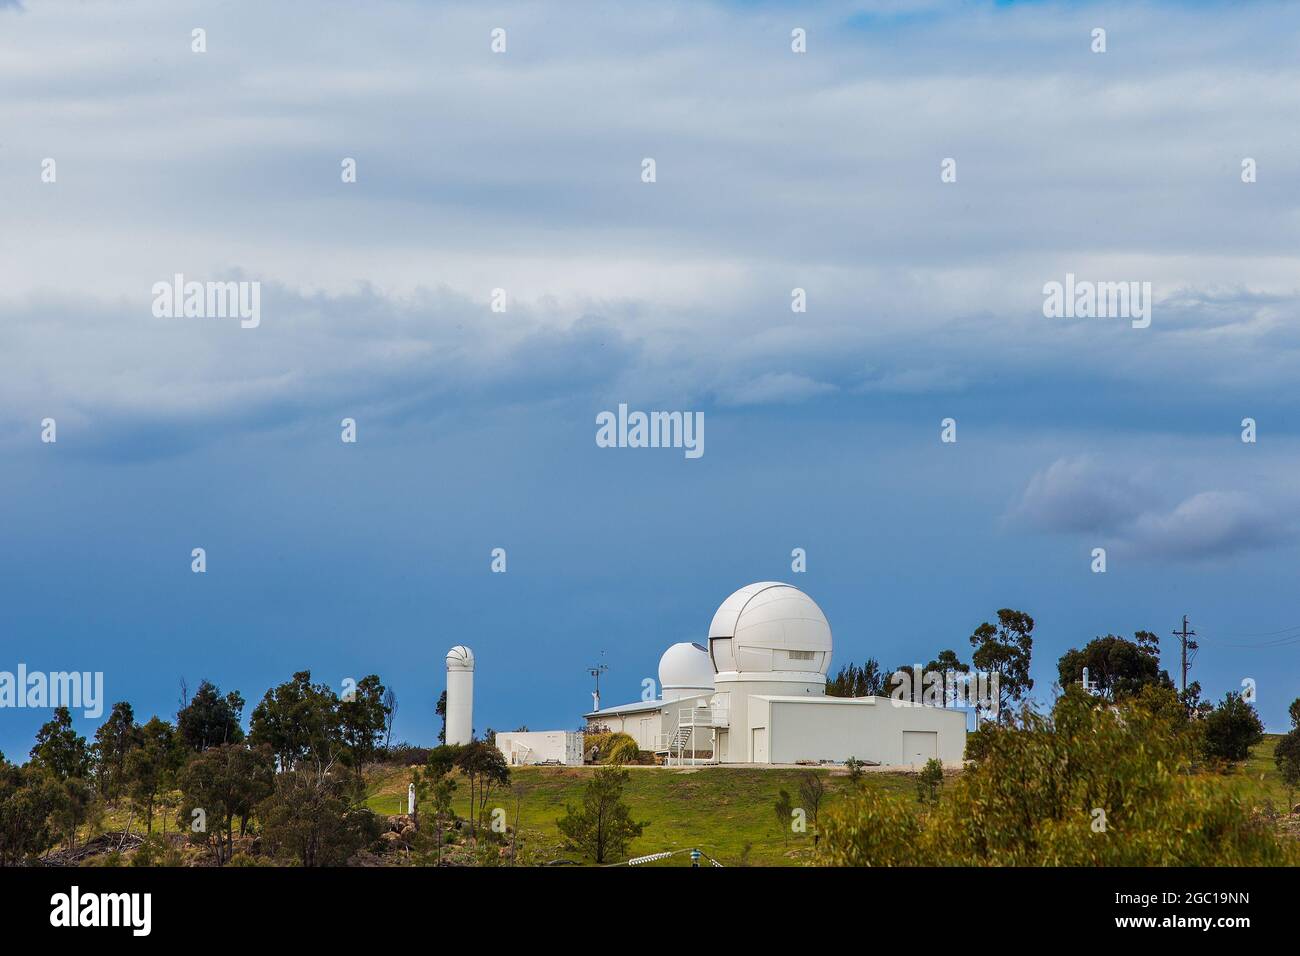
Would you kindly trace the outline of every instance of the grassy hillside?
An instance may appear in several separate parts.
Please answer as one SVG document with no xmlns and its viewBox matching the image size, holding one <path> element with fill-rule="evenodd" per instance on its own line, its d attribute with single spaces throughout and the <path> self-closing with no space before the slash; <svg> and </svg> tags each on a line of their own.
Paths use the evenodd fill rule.
<svg viewBox="0 0 1300 956">
<path fill-rule="evenodd" d="M 740 862 L 746 843 L 751 845 L 748 862 L 754 865 L 798 864 L 812 857 L 812 837 L 778 830 L 773 808 L 780 789 L 788 791 L 795 806 L 800 805 L 799 782 L 806 770 L 709 767 L 694 769 L 630 768 L 626 798 L 637 819 L 649 822 L 645 835 L 634 843 L 632 853 L 638 855 L 697 846 L 729 866 Z M 556 825 L 567 803 L 577 803 L 587 780 L 596 768 L 513 768 L 511 790 L 493 794 L 490 804 L 507 809 L 507 818 L 513 825 L 518 798 L 520 829 L 540 849 L 547 847 L 546 858 L 574 856 L 560 849 L 563 840 Z M 1251 758 L 1226 775 L 1215 775 L 1222 785 L 1240 788 L 1252 805 L 1285 813 L 1288 796 L 1272 759 L 1280 735 L 1268 735 L 1252 752 Z M 381 768 L 370 776 L 365 804 L 382 815 L 405 812 L 409 768 Z M 144 830 L 144 820 L 125 805 L 109 808 L 95 824 L 81 829 L 82 840 L 108 830 Z M 915 777 L 904 773 L 868 773 L 862 786 L 897 793 L 905 799 L 915 799 Z M 828 785 L 823 810 L 851 786 L 843 770 L 815 770 Z M 468 787 L 461 780 L 455 801 L 458 814 L 468 816 Z M 1284 831 L 1300 839 L 1300 817 L 1292 817 L 1283 824 Z M 155 812 L 155 831 L 163 826 L 162 812 Z M 677 857 L 663 865 L 684 865 L 684 858 Z M 175 833 L 176 821 L 170 820 L 167 829 Z"/>
<path fill-rule="evenodd" d="M 632 767 L 625 797 L 636 819 L 649 822 L 644 835 L 632 845 L 634 856 L 696 846 L 728 865 L 738 864 L 747 843 L 751 845 L 748 861 L 754 865 L 796 864 L 812 857 L 812 837 L 778 831 L 773 808 L 781 788 L 788 791 L 796 807 L 802 770 L 713 767 L 670 769 Z M 490 804 L 506 808 L 508 821 L 514 823 L 517 798 L 521 831 L 558 846 L 563 841 L 555 822 L 564 814 L 565 803 L 578 803 L 583 786 L 595 768 L 513 767 L 510 793 L 493 794 Z M 1270 801 L 1276 810 L 1285 811 L 1288 797 L 1272 759 L 1280 735 L 1269 735 L 1233 773 L 1215 776 L 1225 786 L 1240 787 L 1253 805 L 1261 807 Z M 379 813 L 405 812 L 408 769 L 382 771 L 372 782 L 365 804 Z M 898 793 L 915 800 L 915 775 L 903 773 L 869 773 L 864 776 L 864 786 Z M 844 771 L 817 770 L 828 786 L 823 809 L 851 786 Z M 468 787 L 462 781 L 455 797 L 457 813 L 468 816 Z M 682 865 L 681 857 L 668 865 Z"/>
<path fill-rule="evenodd" d="M 774 807 L 780 789 L 788 791 L 795 806 L 799 806 L 798 789 L 802 773 L 817 772 L 828 785 L 823 809 L 850 785 L 844 772 L 780 769 L 766 770 L 718 767 L 669 769 L 632 767 L 625 797 L 637 821 L 649 821 L 644 836 L 633 843 L 632 852 L 637 855 L 697 846 L 726 865 L 737 865 L 747 842 L 752 845 L 748 862 L 757 865 L 792 864 L 812 855 L 812 836 L 786 832 L 787 844 L 777 826 Z M 576 803 L 595 768 L 513 767 L 511 791 L 491 797 L 490 804 L 506 808 L 512 825 L 518 798 L 520 829 L 526 834 L 531 831 L 556 844 L 563 842 L 555 823 L 565 813 L 565 802 Z M 409 771 L 397 769 L 376 780 L 366 802 L 375 811 L 390 814 L 405 810 Z M 876 773 L 866 775 L 865 786 L 898 791 L 914 799 L 915 785 L 912 775 Z M 468 816 L 468 787 L 461 782 L 456 795 L 456 812 Z"/>
<path fill-rule="evenodd" d="M 1262 805 L 1269 800 L 1279 812 L 1288 808 L 1288 795 L 1274 761 L 1274 751 L 1282 736 L 1278 734 L 1267 734 L 1261 743 L 1253 747 L 1249 759 L 1239 766 L 1238 772 L 1233 777 L 1239 777 L 1244 790 L 1255 805 Z M 1294 794 L 1295 801 L 1300 802 L 1300 790 Z"/>
</svg>

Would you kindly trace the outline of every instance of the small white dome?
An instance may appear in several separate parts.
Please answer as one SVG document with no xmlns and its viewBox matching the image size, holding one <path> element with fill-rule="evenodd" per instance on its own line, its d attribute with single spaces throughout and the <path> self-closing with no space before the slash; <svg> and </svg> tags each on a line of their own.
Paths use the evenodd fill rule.
<svg viewBox="0 0 1300 956">
<path fill-rule="evenodd" d="M 446 657 L 446 666 L 448 671 L 455 670 L 474 670 L 475 659 L 472 650 L 466 646 L 458 645 L 449 650 Z"/>
<path fill-rule="evenodd" d="M 707 649 L 700 644 L 687 642 L 671 645 L 661 657 L 658 669 L 660 687 L 664 700 L 683 697 L 687 691 L 701 690 L 708 691 L 713 689 L 714 670 Z"/>
<path fill-rule="evenodd" d="M 715 614 L 709 630 L 710 654 L 717 672 L 766 673 L 773 672 L 827 674 L 833 645 L 829 623 L 818 605 L 798 588 L 778 582 L 761 582 L 746 586 L 727 598 Z"/>
</svg>

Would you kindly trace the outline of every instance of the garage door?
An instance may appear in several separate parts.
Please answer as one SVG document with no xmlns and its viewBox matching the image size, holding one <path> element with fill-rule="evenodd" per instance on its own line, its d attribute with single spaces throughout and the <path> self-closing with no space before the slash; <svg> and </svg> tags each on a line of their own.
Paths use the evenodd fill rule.
<svg viewBox="0 0 1300 956">
<path fill-rule="evenodd" d="M 753 752 L 753 761 L 757 763 L 767 763 L 769 759 L 768 754 L 767 728 L 752 728 Z"/>
<path fill-rule="evenodd" d="M 903 731 L 903 764 L 924 765 L 930 758 L 937 758 L 938 749 L 937 732 Z"/>
</svg>

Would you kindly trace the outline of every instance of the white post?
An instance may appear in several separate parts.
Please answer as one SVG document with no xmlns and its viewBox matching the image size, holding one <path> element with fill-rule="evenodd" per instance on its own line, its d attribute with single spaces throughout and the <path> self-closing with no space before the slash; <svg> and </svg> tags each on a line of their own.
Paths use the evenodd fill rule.
<svg viewBox="0 0 1300 956">
<path fill-rule="evenodd" d="M 411 783 L 408 788 L 408 815 L 414 815 L 416 811 L 416 791 L 415 784 Z"/>
</svg>

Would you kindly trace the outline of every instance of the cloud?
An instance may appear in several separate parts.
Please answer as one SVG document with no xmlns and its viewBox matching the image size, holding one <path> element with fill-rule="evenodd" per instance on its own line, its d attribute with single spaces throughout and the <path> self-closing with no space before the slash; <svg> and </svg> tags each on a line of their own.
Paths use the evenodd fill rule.
<svg viewBox="0 0 1300 956">
<path fill-rule="evenodd" d="M 1241 493 L 1206 491 L 1191 496 L 1165 514 L 1142 514 L 1129 532 L 1135 548 L 1142 553 L 1162 558 L 1181 560 L 1222 557 L 1273 547 L 1296 539 L 1295 516 L 1265 505 Z"/>
<path fill-rule="evenodd" d="M 8 243 L 0 263 L 0 430 L 50 409 L 124 426 L 187 421 L 232 426 L 315 414 L 319 402 L 363 396 L 392 407 L 418 407 L 435 394 L 466 403 L 624 392 L 737 406 L 838 403 L 865 417 L 923 398 L 981 397 L 987 418 L 1019 421 L 1066 407 L 1070 422 L 1138 428 L 1124 401 L 1168 409 L 1161 426 L 1203 429 L 1207 410 L 1245 393 L 1260 419 L 1300 375 L 1296 262 L 1288 250 L 1298 205 L 1283 185 L 1300 173 L 1281 114 L 1300 109 L 1300 72 L 1290 47 L 1300 13 L 1287 7 L 1129 7 L 1107 11 L 1113 35 L 1144 36 L 1143 55 L 1085 53 L 1090 16 L 1049 7 L 928 3 L 921 18 L 892 15 L 902 4 L 808 7 L 670 3 L 616 9 L 510 7 L 509 53 L 492 55 L 477 6 L 377 0 L 360 13 L 321 19 L 307 0 L 231 0 L 201 56 L 189 52 L 189 8 L 157 0 L 98 5 L 49 0 L 0 30 L 0 118 Z M 239 272 L 268 286 L 268 326 L 249 338 L 140 320 L 140 301 L 153 281 L 177 272 L 207 280 Z M 1151 329 L 1041 317 L 1041 286 L 1066 274 L 1152 281 L 1158 299 Z M 791 9 L 810 32 L 809 54 L 788 53 Z M 1240 184 L 1236 155 L 1261 156 L 1261 182 Z M 508 290 L 512 313 L 493 315 L 482 305 L 493 287 Z M 958 182 L 939 184 L 938 161 L 958 158 Z M 640 160 L 656 157 L 659 182 L 640 183 Z M 358 183 L 339 181 L 342 157 L 358 160 Z M 39 181 L 42 158 L 58 159 L 58 183 Z M 789 312 L 794 287 L 808 290 L 808 313 Z M 1092 500 L 1075 521 L 1118 504 Z"/>
<path fill-rule="evenodd" d="M 1104 467 L 1091 457 L 1061 457 L 1033 475 L 1006 516 L 1013 525 L 1047 533 L 1091 535 L 1095 545 L 1112 546 L 1161 561 L 1189 561 L 1228 557 L 1284 544 L 1297 539 L 1297 510 L 1294 501 L 1283 498 L 1270 502 L 1240 491 L 1198 491 L 1169 503 L 1170 490 L 1159 486 L 1155 470 L 1125 471 Z"/>
<path fill-rule="evenodd" d="M 1105 470 L 1093 459 L 1085 457 L 1059 459 L 1032 476 L 1010 516 L 1038 530 L 1069 533 L 1080 532 L 1110 533 L 1134 522 L 1153 501 L 1152 491 L 1130 475 Z"/>
<path fill-rule="evenodd" d="M 722 405 L 737 406 L 784 403 L 796 403 L 835 392 L 835 386 L 815 380 L 807 376 L 789 372 L 766 372 L 749 381 L 730 386 L 720 390 L 719 399 Z"/>
</svg>

